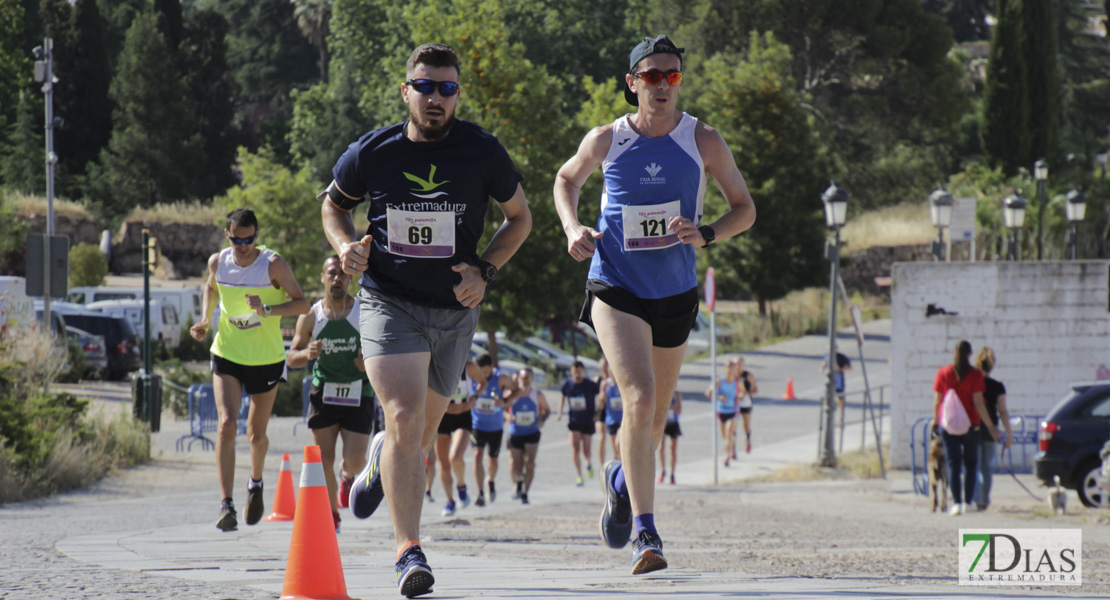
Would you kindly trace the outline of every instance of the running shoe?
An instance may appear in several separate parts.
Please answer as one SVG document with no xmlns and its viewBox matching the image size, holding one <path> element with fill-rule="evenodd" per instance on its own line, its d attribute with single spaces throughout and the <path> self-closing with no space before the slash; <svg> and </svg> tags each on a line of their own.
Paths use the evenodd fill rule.
<svg viewBox="0 0 1110 600">
<path fill-rule="evenodd" d="M 658 535 L 645 531 L 641 531 L 633 543 L 634 551 L 631 574 L 636 575 L 643 574 L 667 568 L 668 564 L 662 552 L 662 541 Z"/>
<path fill-rule="evenodd" d="M 340 527 L 341 519 L 338 511 L 333 511 L 332 513 L 336 534 L 340 533 Z"/>
<path fill-rule="evenodd" d="M 526 492 L 521 494 L 521 503 L 525 505 L 529 504 L 529 500 Z"/>
<path fill-rule="evenodd" d="M 584 485 L 584 481 L 582 477 L 580 476 L 576 478 L 576 487 L 581 487 Z"/>
<path fill-rule="evenodd" d="M 338 502 L 340 508 L 349 508 L 349 497 L 354 479 L 352 478 L 341 478 Z"/>
<path fill-rule="evenodd" d="M 496 495 L 495 485 L 493 481 L 488 481 L 489 493 L 489 503 L 492 504 L 496 499 L 497 493 Z"/>
<path fill-rule="evenodd" d="M 399 591 L 404 596 L 410 598 L 430 593 L 433 591 L 434 578 L 425 556 L 418 545 L 413 545 L 408 548 L 396 563 L 395 569 L 398 580 Z"/>
<path fill-rule="evenodd" d="M 484 507 L 486 504 L 484 493 L 480 493 L 478 497 L 474 501 L 475 506 L 480 507 Z"/>
<path fill-rule="evenodd" d="M 660 475 L 658 481 L 658 483 L 663 483 L 665 479 L 666 474 L 664 470 Z"/>
<path fill-rule="evenodd" d="M 724 461 L 724 465 L 725 467 L 729 467 L 730 463 L 730 457 L 727 457 L 727 455 Z"/>
<path fill-rule="evenodd" d="M 675 485 L 675 477 L 673 473 L 672 473 L 670 477 L 670 483 L 671 485 Z"/>
<path fill-rule="evenodd" d="M 750 438 L 748 438 L 746 444 L 746 452 L 750 454 L 752 446 Z"/>
<path fill-rule="evenodd" d="M 444 508 L 440 516 L 447 517 L 453 517 L 456 513 L 456 502 L 453 500 L 451 500 L 446 503 Z"/>
<path fill-rule="evenodd" d="M 433 503 L 435 502 L 434 498 L 432 495 L 430 490 L 426 490 L 425 496 L 428 502 Z"/>
<path fill-rule="evenodd" d="M 594 470 L 592 466 L 593 465 L 588 465 L 587 468 L 587 478 L 593 478 L 594 476 Z"/>
<path fill-rule="evenodd" d="M 469 496 L 467 492 L 467 486 L 465 485 L 457 486 L 457 490 L 459 498 L 459 504 L 461 504 L 461 508 L 465 508 L 469 506 L 471 501 Z"/>
<path fill-rule="evenodd" d="M 380 474 L 380 460 L 385 437 L 385 431 L 376 434 L 372 440 L 369 452 L 369 459 L 365 468 L 356 478 L 349 496 L 349 503 L 352 513 L 359 519 L 366 519 L 375 512 L 384 497 Z"/>
<path fill-rule="evenodd" d="M 254 525 L 258 523 L 263 516 L 264 511 L 263 490 L 262 482 L 260 481 L 257 487 L 248 488 L 247 500 L 246 519 L 247 525 Z"/>
<path fill-rule="evenodd" d="M 233 504 L 230 500 L 226 500 L 221 503 L 221 508 L 219 517 L 216 526 L 224 532 L 237 530 L 237 524 L 236 511 Z"/>
<path fill-rule="evenodd" d="M 621 466 L 621 462 L 617 460 L 611 460 L 603 467 L 601 483 L 605 497 L 605 502 L 599 523 L 599 529 L 603 540 L 610 548 L 619 549 L 627 545 L 633 531 L 633 522 L 630 502 L 627 498 L 621 499 L 612 482 L 614 472 Z"/>
</svg>

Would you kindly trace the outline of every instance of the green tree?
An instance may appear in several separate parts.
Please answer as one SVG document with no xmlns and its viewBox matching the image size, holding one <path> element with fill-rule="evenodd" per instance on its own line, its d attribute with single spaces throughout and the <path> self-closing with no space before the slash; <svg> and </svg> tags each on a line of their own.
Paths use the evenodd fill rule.
<svg viewBox="0 0 1110 600">
<path fill-rule="evenodd" d="M 322 82 L 327 83 L 329 55 L 327 41 L 330 34 L 330 24 L 333 0 L 292 0 L 295 6 L 294 15 L 299 29 L 306 39 L 317 51 L 320 76 Z"/>
<path fill-rule="evenodd" d="M 242 177 L 242 185 L 233 188 L 215 201 L 229 212 L 238 206 L 253 209 L 259 221 L 260 243 L 278 252 L 290 265 L 298 281 L 307 293 L 320 290 L 319 278 L 320 266 L 331 250 L 323 232 L 319 202 L 314 198 L 320 189 L 319 183 L 312 180 L 307 165 L 294 172 L 276 160 L 271 150 L 264 149 L 258 154 L 252 154 L 240 147 L 238 156 Z M 223 227 L 222 217 L 216 221 L 218 226 Z"/>
<path fill-rule="evenodd" d="M 59 42 L 55 54 L 55 69 L 60 82 L 55 88 L 55 113 L 65 119 L 64 125 L 56 130 L 56 146 L 64 174 L 80 175 L 107 144 L 111 135 L 111 121 L 112 109 L 109 93 L 111 74 L 105 46 L 105 25 L 95 0 L 78 0 L 73 9 L 67 37 Z M 63 176 L 66 180 L 60 188 L 64 194 L 76 188 L 74 178 Z"/>
<path fill-rule="evenodd" d="M 967 42 L 989 39 L 990 29 L 986 22 L 986 16 L 991 12 L 995 0 L 924 0 L 923 5 L 926 11 L 944 17 L 948 25 L 952 28 L 955 38 L 959 42 Z"/>
<path fill-rule="evenodd" d="M 172 52 L 176 52 L 184 36 L 184 18 L 181 3 L 177 0 L 151 0 L 151 6 L 153 13 L 156 17 L 158 30 L 162 35 L 167 46 Z"/>
<path fill-rule="evenodd" d="M 14 122 L 20 91 L 29 87 L 31 80 L 31 64 L 20 44 L 23 37 L 23 8 L 18 0 L 0 0 L 0 142 L 3 141 L 3 132 L 6 124 Z"/>
<path fill-rule="evenodd" d="M 42 119 L 42 104 L 38 94 L 27 91 L 20 94 L 16 120 L 8 130 L 3 150 L 0 154 L 0 181 L 10 188 L 27 193 L 45 193 L 44 145 Z"/>
<path fill-rule="evenodd" d="M 1081 164 L 1090 165 L 1098 147 L 1105 141 L 1105 125 L 1110 122 L 1110 48 L 1105 39 L 1090 29 L 1092 11 L 1086 5 L 1072 2 L 1061 2 L 1059 23 L 1061 100 L 1063 106 L 1061 126 L 1061 146 L 1067 151 L 1077 152 L 1083 159 Z M 1110 0 L 1106 6 L 1110 10 Z"/>
<path fill-rule="evenodd" d="M 128 32 L 111 89 L 111 95 L 116 105 L 113 117 L 114 127 L 109 144 L 101 154 L 99 165 L 90 170 L 90 191 L 93 201 L 92 209 L 101 217 L 111 221 L 121 218 L 137 206 L 148 207 L 160 202 L 191 198 L 202 164 L 199 159 L 203 142 L 196 129 L 188 101 L 188 91 L 181 80 L 175 59 L 157 29 L 154 15 L 142 15 L 135 18 Z"/>
<path fill-rule="evenodd" d="M 108 271 L 108 265 L 106 257 L 101 253 L 98 246 L 86 243 L 79 243 L 70 249 L 69 260 L 69 287 L 92 286 L 98 286 L 103 284 Z"/>
<path fill-rule="evenodd" d="M 1022 5 L 1024 66 L 1028 73 L 1026 94 L 1029 98 L 1028 126 L 1031 159 L 1044 158 L 1059 166 L 1061 157 L 1059 150 L 1060 87 L 1057 67 L 1059 52 L 1057 41 L 1057 12 L 1054 0 L 1020 0 Z"/>
<path fill-rule="evenodd" d="M 766 302 L 784 297 L 789 291 L 821 281 L 824 273 L 822 216 L 818 198 L 824 178 L 824 163 L 812 116 L 803 108 L 808 100 L 798 89 L 791 75 L 792 57 L 789 48 L 769 33 L 761 36 L 752 31 L 746 56 L 729 53 L 717 54 L 704 63 L 705 70 L 719 76 L 697 83 L 702 89 L 696 107 L 703 118 L 723 135 L 745 177 L 757 207 L 757 225 L 737 240 L 711 247 L 706 261 L 717 269 L 719 292 L 723 297 L 751 296 L 759 302 L 760 314 L 766 314 Z M 727 207 L 718 194 L 707 197 L 707 216 L 713 218 Z"/>
<path fill-rule="evenodd" d="M 330 182 L 332 178 L 331 170 L 348 145 L 368 130 L 368 123 L 358 105 L 358 96 L 350 77 L 345 73 L 340 73 L 327 84 L 321 82 L 305 90 L 294 91 L 295 104 L 289 137 L 291 150 L 295 163 L 308 163 L 313 179 L 322 182 Z"/>
<path fill-rule="evenodd" d="M 188 27 L 179 48 L 179 53 L 184 81 L 189 92 L 190 103 L 199 133 L 203 140 L 203 166 L 196 184 L 196 195 L 201 198 L 210 198 L 221 194 L 237 182 L 233 171 L 239 134 L 233 125 L 234 115 L 233 79 L 227 61 L 227 41 L 228 23 L 222 14 L 212 9 L 203 9 L 190 13 Z"/>
</svg>

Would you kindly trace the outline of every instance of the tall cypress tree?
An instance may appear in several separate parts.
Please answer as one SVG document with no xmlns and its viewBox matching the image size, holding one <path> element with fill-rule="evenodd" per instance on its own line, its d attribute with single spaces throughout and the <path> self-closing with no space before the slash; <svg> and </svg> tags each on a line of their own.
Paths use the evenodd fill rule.
<svg viewBox="0 0 1110 600">
<path fill-rule="evenodd" d="M 1057 40 L 1057 15 L 1054 0 L 1021 0 L 1023 9 L 1024 61 L 1027 74 L 1026 90 L 1029 100 L 1029 110 L 1025 126 L 1029 132 L 1029 153 L 1025 164 L 1026 168 L 1032 168 L 1032 162 L 1043 157 L 1051 163 L 1058 163 L 1060 111 L 1060 88 L 1057 67 L 1059 51 Z"/>
<path fill-rule="evenodd" d="M 65 125 L 56 131 L 57 152 L 66 173 L 76 174 L 83 173 L 89 162 L 93 161 L 107 144 L 111 134 L 111 103 L 109 97 L 111 77 L 105 43 L 104 24 L 96 0 L 77 0 L 72 16 L 72 23 L 62 51 L 55 53 L 59 83 L 56 87 L 56 114 L 65 118 Z"/>
<path fill-rule="evenodd" d="M 45 193 L 45 171 L 44 167 L 45 151 L 42 121 L 42 105 L 41 100 L 36 101 L 36 93 L 29 90 L 20 93 L 15 123 L 8 130 L 5 143 L 0 156 L 0 177 L 7 186 L 26 193 Z"/>
<path fill-rule="evenodd" d="M 1023 49 L 1022 0 L 998 0 L 997 9 L 998 20 L 990 48 L 983 101 L 981 136 L 983 148 L 988 162 L 992 167 L 1000 166 L 1008 173 L 1013 174 L 1021 166 L 1030 167 L 1029 132 L 1026 128 L 1029 110 L 1029 99 L 1027 93 L 1027 72 L 1024 66 L 1025 55 Z"/>
<path fill-rule="evenodd" d="M 196 191 L 199 197 L 206 198 L 221 194 L 236 183 L 232 168 L 235 162 L 239 136 L 233 125 L 234 110 L 231 74 L 227 62 L 227 41 L 228 23 L 222 14 L 212 9 L 202 9 L 191 14 L 188 27 L 179 50 L 184 80 L 188 89 L 199 132 L 203 139 L 205 165 Z"/>
<path fill-rule="evenodd" d="M 200 156 L 202 144 L 188 100 L 188 91 L 181 80 L 175 57 L 158 31 L 155 16 L 147 14 L 136 17 L 127 33 L 111 88 L 111 96 L 117 106 L 113 114 L 114 127 L 109 145 L 101 154 L 99 167 L 90 170 L 90 192 L 93 197 L 93 208 L 103 217 L 113 220 L 121 218 L 136 206 L 150 206 L 156 203 L 185 199 L 193 196 L 195 183 L 202 167 Z"/>
</svg>

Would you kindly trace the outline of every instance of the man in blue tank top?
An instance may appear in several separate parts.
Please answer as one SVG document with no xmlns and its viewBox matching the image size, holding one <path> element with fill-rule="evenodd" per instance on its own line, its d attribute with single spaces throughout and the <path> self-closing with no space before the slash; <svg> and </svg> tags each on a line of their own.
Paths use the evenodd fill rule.
<svg viewBox="0 0 1110 600">
<path fill-rule="evenodd" d="M 581 321 L 593 325 L 617 381 L 621 382 L 625 415 L 619 438 L 624 460 L 607 463 L 602 480 L 606 498 L 600 525 L 606 544 L 622 549 L 636 528 L 632 574 L 646 573 L 667 567 L 654 521 L 654 452 L 661 439 L 689 333 L 698 310 L 695 249 L 741 234 L 755 223 L 755 207 L 730 150 L 719 132 L 676 108 L 682 80 L 682 50 L 662 34 L 639 42 L 631 52 L 624 97 L 638 111 L 588 132 L 575 155 L 558 171 L 553 196 L 568 243 L 568 252 L 576 261 L 591 260 Z M 595 228 L 581 224 L 577 216 L 580 191 L 591 173 L 600 168 L 604 179 L 600 217 Z M 711 224 L 702 223 L 706 174 L 711 176 L 728 204 L 728 210 Z"/>
<path fill-rule="evenodd" d="M 499 466 L 499 455 L 502 444 L 505 419 L 504 408 L 507 402 L 511 402 L 511 397 L 506 399 L 505 390 L 515 391 L 517 387 L 512 378 L 493 366 L 492 356 L 485 353 L 475 359 L 480 379 L 472 378 L 470 392 L 478 394 L 475 406 L 471 413 L 472 425 L 470 440 L 474 448 L 474 471 L 479 495 L 474 503 L 480 507 L 486 504 L 485 487 L 489 488 L 489 503 L 496 501 L 496 492 L 495 481 Z M 483 461 L 483 454 L 488 455 L 488 473 Z M 479 391 L 478 386 L 484 383 L 484 388 Z"/>
</svg>

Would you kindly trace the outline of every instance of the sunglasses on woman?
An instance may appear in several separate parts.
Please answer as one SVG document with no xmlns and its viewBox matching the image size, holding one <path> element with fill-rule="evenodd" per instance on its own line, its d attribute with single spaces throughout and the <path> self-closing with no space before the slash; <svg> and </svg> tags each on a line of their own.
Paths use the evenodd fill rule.
<svg viewBox="0 0 1110 600">
<path fill-rule="evenodd" d="M 682 72 L 675 70 L 665 72 L 656 70 L 644 71 L 635 73 L 635 76 L 641 79 L 645 82 L 651 85 L 658 85 L 665 77 L 668 85 L 678 85 L 682 80 L 683 75 Z"/>
<path fill-rule="evenodd" d="M 460 87 L 458 83 L 449 81 L 438 81 L 426 79 L 416 79 L 406 81 L 405 84 L 419 93 L 423 95 L 431 95 L 437 88 L 441 96 L 452 96 L 458 93 Z"/>
</svg>

